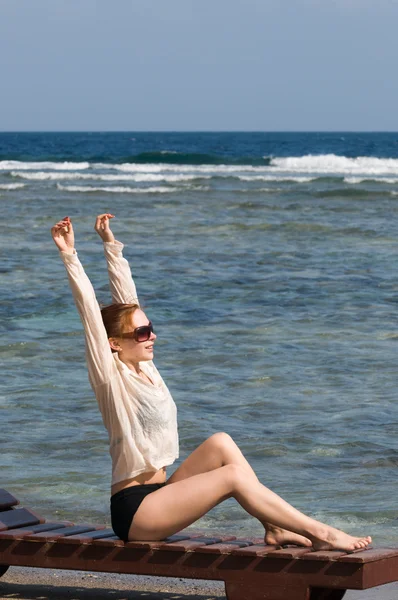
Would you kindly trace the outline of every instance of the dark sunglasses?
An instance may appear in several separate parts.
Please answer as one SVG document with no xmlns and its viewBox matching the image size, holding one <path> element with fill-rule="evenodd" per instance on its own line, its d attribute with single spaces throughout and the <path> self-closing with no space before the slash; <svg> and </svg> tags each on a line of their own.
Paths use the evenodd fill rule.
<svg viewBox="0 0 398 600">
<path fill-rule="evenodd" d="M 148 325 L 138 327 L 132 332 L 123 333 L 121 336 L 122 338 L 133 339 L 138 342 L 144 342 L 149 340 L 152 333 L 154 333 L 152 322 L 150 321 Z"/>
</svg>

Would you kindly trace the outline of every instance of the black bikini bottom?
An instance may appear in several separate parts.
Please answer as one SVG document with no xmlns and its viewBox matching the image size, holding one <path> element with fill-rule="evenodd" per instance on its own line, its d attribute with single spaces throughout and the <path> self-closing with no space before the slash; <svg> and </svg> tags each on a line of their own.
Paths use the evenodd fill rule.
<svg viewBox="0 0 398 600">
<path fill-rule="evenodd" d="M 112 528 L 117 536 L 124 541 L 128 541 L 128 534 L 134 516 L 145 497 L 149 494 L 163 487 L 167 483 L 156 483 L 154 484 L 135 485 L 123 489 L 111 496 L 110 505 Z"/>
</svg>

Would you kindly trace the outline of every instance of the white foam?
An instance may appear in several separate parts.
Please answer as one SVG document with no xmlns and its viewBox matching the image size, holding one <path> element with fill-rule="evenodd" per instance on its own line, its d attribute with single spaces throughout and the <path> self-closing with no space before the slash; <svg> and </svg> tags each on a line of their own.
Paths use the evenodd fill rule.
<svg viewBox="0 0 398 600">
<path fill-rule="evenodd" d="M 240 188 L 239 190 L 235 190 L 242 194 L 245 193 L 256 193 L 260 192 L 269 193 L 273 193 L 281 191 L 284 191 L 283 188 L 273 187 L 263 187 L 259 188 Z"/>
<path fill-rule="evenodd" d="M 205 176 L 201 175 L 200 177 L 196 174 L 183 174 L 175 175 L 155 174 L 148 173 L 144 174 L 137 174 L 133 176 L 134 181 L 141 182 L 161 181 L 172 182 L 178 182 L 191 181 L 199 178 L 201 179 L 210 179 L 212 176 Z M 114 176 L 119 178 L 120 176 Z"/>
<path fill-rule="evenodd" d="M 345 177 L 344 179 L 344 183 L 351 184 L 360 184 L 366 181 L 366 178 L 362 177 Z"/>
<path fill-rule="evenodd" d="M 11 171 L 11 177 L 17 177 L 29 180 L 57 180 L 84 179 L 91 179 L 94 177 L 90 174 L 71 172 L 47 172 L 41 171 L 35 172 L 15 171 Z"/>
<path fill-rule="evenodd" d="M 305 183 L 309 182 L 314 181 L 315 177 L 301 177 L 285 175 L 278 176 L 270 175 L 255 175 L 251 176 L 238 176 L 238 179 L 242 181 L 265 181 L 269 182 L 273 181 L 277 182 L 288 181 L 300 183 Z"/>
<path fill-rule="evenodd" d="M 20 189 L 25 187 L 25 184 L 23 183 L 11 183 L 9 184 L 1 184 L 0 187 L 1 190 L 13 190 Z"/>
<path fill-rule="evenodd" d="M 321 174 L 386 175 L 398 175 L 398 159 L 370 157 L 360 157 L 352 158 L 330 154 L 325 155 L 308 155 L 300 157 L 272 158 L 271 162 L 271 166 L 278 170 L 299 173 L 308 172 Z"/>
<path fill-rule="evenodd" d="M 253 174 L 258 176 L 275 175 L 282 172 L 286 176 L 294 174 L 305 174 L 312 177 L 318 177 L 324 175 L 337 175 L 388 176 L 398 176 L 398 159 L 370 157 L 362 157 L 352 158 L 330 154 L 322 155 L 307 155 L 299 157 L 276 157 L 270 160 L 270 165 L 259 166 L 243 165 L 205 165 L 147 164 L 128 163 L 116 164 L 97 164 L 92 166 L 96 168 L 135 173 L 159 173 L 172 172 L 197 174 L 206 173 L 217 176 L 247 176 Z"/>
<path fill-rule="evenodd" d="M 88 169 L 91 165 L 87 162 L 33 162 L 9 161 L 5 160 L 0 162 L 0 170 L 10 170 L 14 169 L 25 170 L 35 170 L 42 169 L 65 170 Z"/>
<path fill-rule="evenodd" d="M 392 178 L 380 177 L 376 178 L 362 177 L 346 177 L 345 179 L 344 177 L 344 182 L 350 184 L 360 184 L 366 182 L 373 182 L 391 184 L 398 184 L 398 178 Z"/>
<path fill-rule="evenodd" d="M 58 189 L 63 191 L 84 193 L 91 192 L 98 192 L 121 193 L 169 193 L 179 191 L 179 188 L 173 187 L 160 186 L 156 187 L 140 188 L 136 188 L 120 186 L 108 187 L 77 186 L 65 186 L 58 183 L 57 186 Z"/>
<path fill-rule="evenodd" d="M 186 173 L 205 173 L 227 175 L 238 173 L 251 172 L 263 173 L 270 172 L 270 166 L 232 165 L 198 165 L 154 164 L 150 163 L 146 164 L 131 163 L 113 164 L 98 163 L 91 165 L 95 168 L 100 169 L 113 169 L 124 172 L 132 172 L 137 173 L 141 172 L 148 173 L 175 172 Z"/>
<path fill-rule="evenodd" d="M 64 172 L 39 171 L 37 172 L 12 171 L 10 176 L 31 180 L 87 180 L 110 181 L 123 181 L 146 182 L 158 182 L 162 181 L 169 182 L 183 182 L 195 180 L 199 177 L 195 174 L 187 175 L 183 174 L 177 175 L 155 174 L 151 173 L 123 174 L 102 174 L 98 173 Z M 201 179 L 210 179 L 210 176 L 202 176 Z"/>
<path fill-rule="evenodd" d="M 376 177 L 398 178 L 398 159 L 370 157 L 362 157 L 352 158 L 330 154 L 322 155 L 309 155 L 298 157 L 276 157 L 272 159 L 270 165 L 259 166 L 243 165 L 196 165 L 123 163 L 119 164 L 107 163 L 71 162 L 42 162 L 0 161 L 0 170 L 20 171 L 55 172 L 68 172 L 73 173 L 93 169 L 93 178 L 111 181 L 116 180 L 116 173 L 124 176 L 119 179 L 128 181 L 127 176 L 135 176 L 139 182 L 138 176 L 146 177 L 140 181 L 173 181 L 172 177 L 178 177 L 181 182 L 183 177 L 189 178 L 218 176 L 223 177 L 258 177 L 260 182 L 265 177 L 264 182 L 273 177 L 282 176 L 288 180 L 298 176 L 307 177 L 307 181 L 302 180 L 297 182 L 308 182 L 315 177 L 326 175 L 369 178 Z M 48 175 L 49 179 L 55 179 L 55 175 Z M 80 173 L 80 178 L 84 180 L 84 173 Z M 36 177 L 44 179 L 43 175 Z M 77 179 L 78 175 L 72 175 Z"/>
</svg>

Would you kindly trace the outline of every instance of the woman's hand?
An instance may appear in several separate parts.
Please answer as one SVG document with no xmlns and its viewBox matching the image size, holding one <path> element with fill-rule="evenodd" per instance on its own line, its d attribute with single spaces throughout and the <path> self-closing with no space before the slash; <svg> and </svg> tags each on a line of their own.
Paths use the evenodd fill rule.
<svg viewBox="0 0 398 600">
<path fill-rule="evenodd" d="M 51 233 L 54 241 L 59 250 L 66 253 L 73 254 L 74 250 L 74 235 L 72 223 L 69 217 L 65 217 L 65 218 L 54 225 L 51 229 Z"/>
<path fill-rule="evenodd" d="M 94 228 L 104 242 L 114 243 L 115 239 L 113 234 L 110 228 L 109 223 L 110 219 L 114 218 L 114 215 L 109 213 L 105 213 L 97 216 L 96 221 Z"/>
</svg>

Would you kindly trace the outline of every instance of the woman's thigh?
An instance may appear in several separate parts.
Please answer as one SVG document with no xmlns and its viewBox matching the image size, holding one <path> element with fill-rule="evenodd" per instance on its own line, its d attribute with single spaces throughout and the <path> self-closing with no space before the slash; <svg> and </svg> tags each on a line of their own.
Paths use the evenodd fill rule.
<svg viewBox="0 0 398 600">
<path fill-rule="evenodd" d="M 171 535 L 193 523 L 222 501 L 231 496 L 237 476 L 237 467 L 229 465 L 173 483 L 169 482 L 162 488 L 146 496 L 135 514 L 129 532 L 129 540 L 159 540 Z"/>
<path fill-rule="evenodd" d="M 168 483 L 175 483 L 199 474 L 208 472 L 226 465 L 227 464 L 233 464 L 238 465 L 247 470 L 253 477 L 257 478 L 253 470 L 232 438 L 226 433 L 221 432 L 214 434 L 197 447 L 181 464 L 168 480 Z"/>
</svg>

